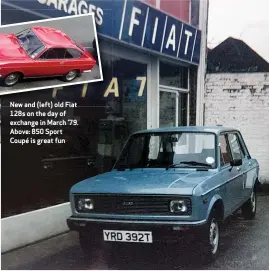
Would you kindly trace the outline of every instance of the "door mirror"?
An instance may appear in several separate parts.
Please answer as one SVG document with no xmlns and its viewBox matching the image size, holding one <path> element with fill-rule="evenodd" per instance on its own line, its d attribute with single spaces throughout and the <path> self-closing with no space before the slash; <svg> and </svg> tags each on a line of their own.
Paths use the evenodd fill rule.
<svg viewBox="0 0 269 271">
<path fill-rule="evenodd" d="M 231 166 L 233 167 L 237 166 L 241 166 L 242 164 L 242 159 L 235 159 L 231 161 Z"/>
</svg>

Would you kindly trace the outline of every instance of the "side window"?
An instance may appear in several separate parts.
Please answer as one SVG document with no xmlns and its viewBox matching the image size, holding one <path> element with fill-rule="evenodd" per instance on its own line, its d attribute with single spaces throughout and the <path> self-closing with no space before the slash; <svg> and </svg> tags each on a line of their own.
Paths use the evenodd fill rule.
<svg viewBox="0 0 269 271">
<path fill-rule="evenodd" d="M 57 51 L 54 49 L 49 49 L 47 52 L 46 59 L 58 59 Z"/>
<path fill-rule="evenodd" d="M 58 57 L 56 58 L 60 59 L 64 59 L 65 58 L 65 54 L 66 50 L 65 48 L 54 48 L 54 50 L 57 54 Z"/>
<path fill-rule="evenodd" d="M 219 138 L 220 142 L 220 158 L 221 166 L 226 166 L 224 165 L 230 164 L 231 160 L 229 153 L 228 145 L 227 142 L 226 137 L 225 135 L 221 135 Z"/>
<path fill-rule="evenodd" d="M 67 50 L 66 48 L 65 58 L 69 59 L 72 58 L 78 58 L 82 55 L 81 54 L 78 50 L 72 48 L 68 48 Z"/>
<path fill-rule="evenodd" d="M 237 134 L 229 134 L 228 137 L 228 139 L 230 146 L 233 159 L 243 159 L 244 155 L 244 153 L 240 144 L 239 141 Z"/>
<path fill-rule="evenodd" d="M 40 59 L 47 59 L 47 55 L 49 50 L 45 51 L 39 58 Z"/>
<path fill-rule="evenodd" d="M 41 55 L 40 59 L 49 59 L 47 60 L 56 59 L 64 59 L 65 51 L 65 49 L 61 48 L 52 48 L 48 50 L 43 54 Z"/>
</svg>

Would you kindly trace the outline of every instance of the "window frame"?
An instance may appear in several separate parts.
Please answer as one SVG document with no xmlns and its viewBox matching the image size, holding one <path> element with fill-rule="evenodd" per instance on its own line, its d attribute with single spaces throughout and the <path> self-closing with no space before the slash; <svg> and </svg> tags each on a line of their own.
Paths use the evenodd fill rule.
<svg viewBox="0 0 269 271">
<path fill-rule="evenodd" d="M 241 156 L 242 161 L 246 156 L 246 153 L 239 139 L 238 133 L 236 132 L 229 132 L 228 134 L 227 132 L 227 137 L 230 147 L 231 155 L 234 161 L 234 159 L 233 152 L 231 146 L 231 144 L 229 140 L 229 135 L 235 135 L 236 139 L 237 142 L 239 147 L 241 150 L 242 158 Z"/>
<path fill-rule="evenodd" d="M 247 157 L 249 159 L 251 159 L 251 157 L 249 153 L 243 138 L 240 132 L 236 130 L 231 130 L 233 131 L 228 131 L 220 133 L 219 136 L 225 136 L 226 142 L 228 145 L 228 150 L 230 159 L 233 160 L 233 158 L 230 143 L 228 137 L 229 134 L 235 134 L 238 142 L 240 147 L 242 151 L 243 149 L 243 155 L 242 160 Z M 220 166 L 221 169 L 225 168 L 231 164 L 226 164 L 222 166 L 221 163 L 220 157 L 218 158 Z M 221 156 L 221 150 L 219 145 L 219 152 Z"/>
<path fill-rule="evenodd" d="M 38 57 L 38 60 L 43 61 L 53 61 L 66 60 L 66 58 L 57 58 L 53 59 L 43 58 L 45 59 L 41 58 L 44 54 L 48 54 L 49 50 L 61 49 L 66 50 L 66 48 L 54 47 L 50 47 L 52 48 L 49 48 Z"/>
<path fill-rule="evenodd" d="M 231 165 L 232 156 L 231 153 L 231 149 L 229 144 L 228 137 L 226 132 L 223 133 L 222 132 L 219 136 L 219 140 L 221 136 L 224 136 L 224 138 L 228 148 L 227 148 L 229 159 L 230 157 L 230 162 L 222 165 L 221 162 L 221 157 L 222 151 L 221 153 L 220 139 L 219 142 L 219 151 L 220 155 L 218 161 L 219 159 L 219 164 L 221 169 L 225 168 Z"/>
<path fill-rule="evenodd" d="M 161 64 L 164 64 L 174 66 L 182 67 L 187 69 L 187 87 L 185 88 L 172 86 L 166 85 L 162 85 L 164 84 L 159 83 L 159 89 L 161 88 L 163 89 L 175 91 L 187 93 L 189 93 L 190 87 L 190 68 L 186 64 L 176 63 L 177 62 L 167 60 L 160 58 L 159 61 L 159 72 L 158 77 L 159 75 L 159 79 L 161 82 L 160 68 Z"/>
<path fill-rule="evenodd" d="M 180 133 L 195 134 L 206 134 L 213 135 L 214 137 L 215 158 L 215 160 L 214 167 L 207 169 L 210 170 L 215 170 L 219 168 L 220 162 L 218 158 L 218 148 L 217 150 L 218 142 L 218 137 L 216 133 L 208 131 L 178 131 L 174 130 L 176 131 L 172 131 L 152 132 L 143 132 L 135 133 L 129 136 L 123 148 L 121 153 L 117 159 L 112 169 L 113 170 L 117 170 L 118 168 L 118 162 L 122 159 L 120 159 L 122 155 L 126 154 L 126 151 L 127 153 L 129 146 L 127 145 L 131 144 L 129 142 L 130 140 L 134 140 L 132 139 L 137 136 L 141 136 L 152 135 L 152 136 L 156 135 L 160 136 L 164 134 L 176 134 Z"/>
<path fill-rule="evenodd" d="M 246 145 L 242 135 L 239 131 L 235 132 L 238 134 L 238 138 L 239 142 L 240 143 L 242 148 L 243 148 L 245 153 L 245 157 L 248 157 L 246 158 L 251 159 L 251 156 Z"/>
<path fill-rule="evenodd" d="M 73 57 L 71 58 L 63 58 L 65 59 L 69 59 L 67 60 L 74 59 L 78 59 L 82 57 L 80 56 L 84 55 L 78 50 L 74 48 L 65 48 L 66 52 L 69 50 L 73 50 L 80 54 L 78 57 L 75 57 L 70 53 L 68 54 L 71 54 Z"/>
</svg>

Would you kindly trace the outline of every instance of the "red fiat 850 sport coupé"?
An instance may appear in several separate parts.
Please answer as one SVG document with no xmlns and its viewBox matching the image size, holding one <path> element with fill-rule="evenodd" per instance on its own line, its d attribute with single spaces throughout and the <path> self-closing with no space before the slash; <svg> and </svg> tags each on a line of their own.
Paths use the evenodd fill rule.
<svg viewBox="0 0 269 271">
<path fill-rule="evenodd" d="M 27 78 L 50 77 L 61 76 L 64 81 L 69 82 L 73 80 L 83 72 L 91 71 L 96 63 L 96 61 L 86 49 L 79 43 L 69 38 L 66 34 L 59 30 L 46 27 L 33 27 L 16 34 L 0 34 L 0 78 L 4 86 L 14 86 L 21 78 Z"/>
</svg>

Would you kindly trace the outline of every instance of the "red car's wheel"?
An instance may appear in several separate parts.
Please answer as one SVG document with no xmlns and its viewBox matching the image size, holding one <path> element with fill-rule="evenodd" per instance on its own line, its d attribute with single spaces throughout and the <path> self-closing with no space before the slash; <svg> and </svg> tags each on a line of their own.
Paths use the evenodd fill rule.
<svg viewBox="0 0 269 271">
<path fill-rule="evenodd" d="M 4 85 L 10 87 L 10 86 L 14 86 L 21 78 L 21 74 L 16 72 L 15 73 L 11 73 L 7 75 L 4 79 Z"/>
<path fill-rule="evenodd" d="M 78 75 L 78 71 L 74 70 L 69 71 L 68 73 L 63 76 L 63 80 L 67 82 L 69 82 L 75 79 Z"/>
</svg>

